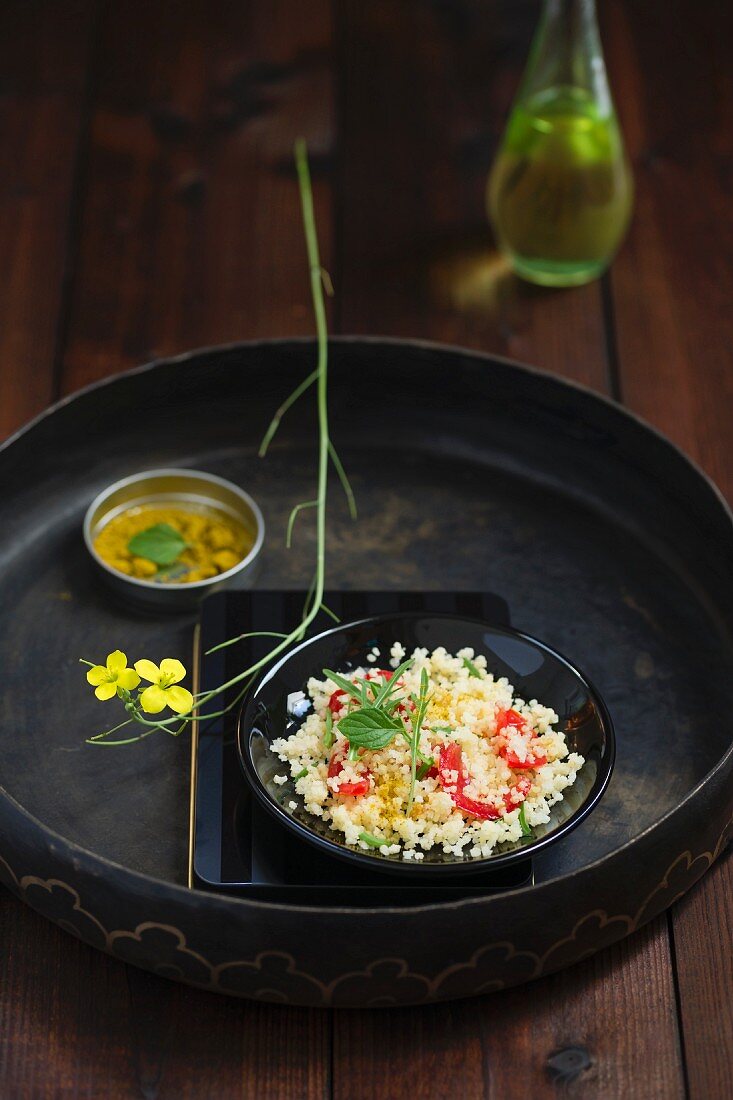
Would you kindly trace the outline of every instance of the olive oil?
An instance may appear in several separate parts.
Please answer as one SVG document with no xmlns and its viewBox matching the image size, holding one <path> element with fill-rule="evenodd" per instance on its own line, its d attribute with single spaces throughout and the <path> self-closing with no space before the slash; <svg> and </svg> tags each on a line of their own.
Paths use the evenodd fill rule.
<svg viewBox="0 0 733 1100">
<path fill-rule="evenodd" d="M 489 178 L 487 202 L 499 245 L 519 275 L 538 284 L 561 286 L 576 285 L 597 277 L 608 266 L 627 229 L 632 203 L 632 179 L 605 74 L 593 0 L 546 0 L 524 81 L 510 115 L 506 131 Z"/>
<path fill-rule="evenodd" d="M 569 285 L 585 282 L 599 275 L 608 265 L 626 230 L 631 207 L 631 181 L 615 116 L 601 118 L 593 99 L 579 88 L 552 88 L 515 107 L 509 122 L 505 140 L 490 176 L 489 199 L 491 216 L 502 248 L 508 253 L 517 272 L 532 281 L 552 285 Z"/>
</svg>

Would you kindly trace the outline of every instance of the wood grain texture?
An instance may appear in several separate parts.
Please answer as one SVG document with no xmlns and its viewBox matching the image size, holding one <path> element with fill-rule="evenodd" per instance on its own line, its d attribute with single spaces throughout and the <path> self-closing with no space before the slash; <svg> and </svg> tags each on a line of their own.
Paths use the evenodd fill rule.
<svg viewBox="0 0 733 1100">
<path fill-rule="evenodd" d="M 536 0 L 505 0 L 487 5 L 483 0 L 462 0 L 454 4 L 383 0 L 346 0 L 338 5 L 339 95 L 340 110 L 337 303 L 340 330 L 429 338 L 514 357 L 605 390 L 608 378 L 599 284 L 561 292 L 532 287 L 513 276 L 494 250 L 485 207 L 486 178 L 518 83 L 539 9 Z"/>
<path fill-rule="evenodd" d="M 483 201 L 486 174 L 527 49 L 537 8 L 536 4 L 425 4 L 409 0 L 398 7 L 386 0 L 355 2 L 340 5 L 341 118 L 339 218 L 339 318 L 343 330 L 419 335 L 512 355 L 602 390 L 610 389 L 609 349 L 600 284 L 563 292 L 533 289 L 500 271 L 490 256 Z M 523 1092 L 535 1096 L 680 1097 L 684 1091 L 671 956 L 665 921 L 565 973 L 526 988 L 493 995 L 468 1004 L 390 1013 L 353 1012 L 334 1017 L 334 1097 L 383 1097 L 388 1074 L 390 1096 L 442 1097 L 452 1095 L 453 1082 L 460 1081 L 466 1096 L 515 1097 L 520 1078 Z M 649 1044 L 653 1058 L 639 1062 L 634 1041 L 625 1042 L 625 1022 L 634 1017 L 639 1042 Z M 647 998 L 656 1007 L 645 1015 Z"/>
<path fill-rule="evenodd" d="M 154 356 L 239 338 L 312 331 L 306 263 L 292 152 L 293 138 L 304 133 L 311 149 L 316 205 L 324 263 L 331 262 L 331 190 L 325 174 L 333 139 L 329 3 L 321 0 L 304 7 L 286 0 L 266 5 L 194 1 L 151 3 L 104 4 L 93 68 L 74 55 L 68 63 L 81 87 L 89 79 L 92 89 L 89 142 L 77 180 L 79 213 L 68 248 L 75 259 L 69 288 L 68 313 L 56 347 L 64 392 Z M 12 969 L 0 984 L 0 1095 L 11 1097 L 197 1097 L 210 1092 L 219 1096 L 319 1098 L 327 1093 L 330 1068 L 330 1014 L 232 1001 L 184 988 L 96 955 L 42 921 L 44 935 L 32 939 L 40 921 L 0 890 L 3 960 Z M 37 272 L 20 287 L 26 312 L 43 277 Z M 36 320 L 54 334 L 59 320 L 46 301 Z M 60 289 L 61 270 L 48 286 Z"/>
<path fill-rule="evenodd" d="M 320 1100 L 328 1094 L 330 1066 L 328 1014 L 323 1011 L 283 1008 L 238 1001 L 180 986 L 110 959 L 63 932 L 0 890 L 0 1096 L 9 1100 L 55 1100 L 59 1097 L 119 1100 L 137 1096 L 150 1100 L 193 1100 L 205 1094 L 254 1100 L 264 1096 L 295 1100 Z"/>
<path fill-rule="evenodd" d="M 95 17 L 95 0 L 76 0 L 72 3 L 29 3 L 25 0 L 9 0 L 0 7 L 0 287 L 0 439 L 42 410 L 55 396 L 55 360 L 68 260 L 67 245 L 74 207 L 74 190 L 85 123 L 85 97 Z"/>
<path fill-rule="evenodd" d="M 642 5 L 614 3 L 606 12 L 606 42 L 622 120 L 629 142 L 636 183 L 636 211 L 628 243 L 613 268 L 612 281 L 621 390 L 625 403 L 660 428 L 702 465 L 733 503 L 733 455 L 730 444 L 730 425 L 733 414 L 733 264 L 733 223 L 729 214 L 733 192 L 733 77 L 727 45 L 733 32 L 733 12 L 729 5 L 717 3 L 698 6 L 684 0 L 666 4 L 656 1 Z M 733 1077 L 733 1002 L 731 866 L 730 855 L 672 910 L 672 923 L 686 1069 L 692 1100 L 730 1096 Z"/>
<path fill-rule="evenodd" d="M 508 354 L 605 390 L 617 367 L 624 400 L 672 435 L 733 494 L 728 428 L 733 400 L 730 218 L 733 91 L 726 49 L 733 17 L 723 2 L 612 0 L 601 8 L 612 81 L 634 163 L 638 191 L 635 221 L 608 283 L 606 326 L 599 285 L 561 293 L 530 288 L 511 277 L 493 252 L 484 212 L 483 187 L 539 9 L 538 0 L 394 0 L 248 3 L 195 0 L 104 4 L 96 33 L 92 1 L 8 2 L 0 12 L 2 176 L 0 254 L 6 261 L 0 308 L 0 429 L 9 430 L 50 400 L 56 359 L 64 392 L 157 354 L 251 336 L 312 331 L 291 148 L 298 132 L 310 140 L 323 259 L 335 275 L 339 330 L 421 336 Z M 681 1043 L 667 925 L 664 919 L 589 961 L 530 986 L 468 1002 L 406 1010 L 336 1013 L 332 1080 L 329 1013 L 236 1002 L 177 986 L 103 957 L 42 920 L 0 889 L 0 1097 L 40 1097 L 388 1097 L 677 1097 L 684 1094 L 685 1069 L 692 1100 L 714 1100 L 728 1094 L 733 1062 L 730 856 L 672 911 Z"/>
<path fill-rule="evenodd" d="M 608 9 L 606 40 L 622 121 L 628 138 L 636 185 L 636 208 L 629 238 L 611 271 L 622 393 L 624 402 L 662 430 L 700 462 L 733 501 L 733 459 L 728 438 L 733 410 L 733 312 L 729 306 L 733 292 L 733 219 L 729 216 L 733 194 L 733 76 L 728 45 L 733 35 L 733 7 L 715 2 L 699 6 L 685 0 L 668 4 L 655 0 L 646 4 L 616 3 Z"/>
<path fill-rule="evenodd" d="M 684 1038 L 684 1052 L 691 1100 L 730 1096 L 733 1077 L 733 966 L 731 961 L 733 940 L 733 851 L 729 850 L 699 885 L 671 910 L 676 960 L 676 973 Z"/>
<path fill-rule="evenodd" d="M 354 1100 L 437 1100 L 458 1095 L 489 1100 L 526 1096 L 541 1100 L 557 1097 L 599 1098 L 622 1097 L 626 1100 L 673 1099 L 684 1095 L 677 1042 L 674 994 L 664 916 L 624 943 L 562 973 L 522 987 L 479 999 L 426 1009 L 371 1013 L 350 1012 L 337 1017 L 334 1046 L 334 1098 Z"/>
<path fill-rule="evenodd" d="M 124 964 L 115 963 L 65 933 L 16 901 L 4 889 L 0 891 L 0 1094 L 13 1100 L 53 1100 L 61 1096 L 70 1098 L 99 1096 L 103 1081 L 105 1094 L 113 1099 L 129 1095 L 133 1078 L 129 1055 L 129 1001 Z"/>
<path fill-rule="evenodd" d="M 70 310 L 68 341 L 63 354 L 63 391 L 157 356 L 242 338 L 312 331 L 297 186 L 292 159 L 293 142 L 298 135 L 307 136 L 313 162 L 315 199 L 324 263 L 331 253 L 331 192 L 322 170 L 329 160 L 333 139 L 330 5 L 324 0 L 302 5 L 283 0 L 264 5 L 188 0 L 183 3 L 132 1 L 107 6 L 102 28 L 77 265 Z"/>
</svg>

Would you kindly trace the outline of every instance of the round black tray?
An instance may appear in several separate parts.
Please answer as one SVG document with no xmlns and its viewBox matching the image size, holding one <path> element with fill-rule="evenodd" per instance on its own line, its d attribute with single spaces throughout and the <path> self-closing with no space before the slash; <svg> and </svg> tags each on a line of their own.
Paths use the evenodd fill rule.
<svg viewBox="0 0 733 1100">
<path fill-rule="evenodd" d="M 672 445 L 623 410 L 589 392 L 506 361 L 419 343 L 344 338 L 332 342 L 332 432 L 355 484 L 360 506 L 358 527 L 352 527 L 334 484 L 328 567 L 332 587 L 491 589 L 509 600 L 514 626 L 544 639 L 585 669 L 609 705 L 617 732 L 617 767 L 606 797 L 585 824 L 535 860 L 536 885 L 505 893 L 422 907 L 358 909 L 272 904 L 187 890 L 188 745 L 162 736 L 126 749 L 91 748 L 83 740 L 119 713 L 92 697 L 76 657 L 98 660 L 118 646 L 132 658 L 178 656 L 190 667 L 192 616 L 141 618 L 96 588 L 80 534 L 84 508 L 103 485 L 142 468 L 187 464 L 236 480 L 262 504 L 269 532 L 260 584 L 266 587 L 308 587 L 314 535 L 304 519 L 289 553 L 281 538 L 292 503 L 313 495 L 316 426 L 308 396 L 286 421 L 268 459 L 257 459 L 257 444 L 273 409 L 315 363 L 312 342 L 270 342 L 210 350 L 145 367 L 89 389 L 56 407 L 7 443 L 0 454 L 0 656 L 3 678 L 0 744 L 0 879 L 16 893 L 65 928 L 120 958 L 195 984 L 241 995 L 306 1004 L 413 1003 L 489 991 L 558 969 L 627 934 L 673 901 L 706 870 L 727 840 L 733 808 L 730 702 L 733 662 L 733 525 L 727 508 L 710 482 Z"/>
</svg>

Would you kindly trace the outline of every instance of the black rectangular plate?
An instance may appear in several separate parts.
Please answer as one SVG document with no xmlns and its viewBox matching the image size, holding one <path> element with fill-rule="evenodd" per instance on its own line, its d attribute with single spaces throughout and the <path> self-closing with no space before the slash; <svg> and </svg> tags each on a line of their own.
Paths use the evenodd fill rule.
<svg viewBox="0 0 733 1100">
<path fill-rule="evenodd" d="M 252 795 L 240 769 L 236 745 L 237 708 L 224 717 L 201 723 L 193 738 L 192 754 L 190 887 L 298 904 L 400 905 L 452 899 L 519 887 L 532 879 L 531 859 L 488 873 L 466 876 L 456 885 L 423 883 L 415 886 L 393 877 L 354 871 L 347 863 L 321 854 L 315 848 L 293 836 L 264 811 Z M 206 651 L 226 639 L 251 631 L 288 631 L 300 618 L 306 593 L 298 591 L 231 591 L 213 594 L 202 605 L 196 662 L 199 690 L 206 691 L 220 684 L 269 651 L 271 638 L 251 638 L 207 656 Z M 458 614 L 481 619 L 498 626 L 509 624 L 509 610 L 504 600 L 490 593 L 390 593 L 346 591 L 326 593 L 325 602 L 343 621 L 398 611 L 421 611 Z M 314 624 L 313 634 L 334 625 L 324 614 Z"/>
</svg>

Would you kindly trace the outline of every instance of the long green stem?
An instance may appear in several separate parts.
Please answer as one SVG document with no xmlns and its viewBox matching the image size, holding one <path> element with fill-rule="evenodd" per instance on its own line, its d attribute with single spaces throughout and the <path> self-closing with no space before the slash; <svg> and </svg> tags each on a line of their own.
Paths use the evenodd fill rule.
<svg viewBox="0 0 733 1100">
<path fill-rule="evenodd" d="M 286 548 L 290 550 L 292 539 L 292 534 L 295 521 L 299 513 L 303 510 L 317 506 L 318 502 L 317 499 L 296 504 L 291 511 L 287 525 L 286 538 Z"/>
<path fill-rule="evenodd" d="M 347 497 L 350 511 L 355 515 L 355 505 L 351 488 L 342 465 L 330 442 L 327 400 L 328 374 L 328 346 L 326 312 L 323 291 L 330 288 L 330 280 L 326 279 L 320 261 L 311 182 L 305 141 L 296 141 L 294 152 L 298 178 L 317 340 L 317 367 L 281 405 L 271 423 L 261 445 L 260 453 L 264 455 L 282 416 L 313 383 L 317 383 L 318 437 L 317 493 L 315 500 L 298 505 L 293 510 L 288 528 L 288 544 L 292 530 L 292 524 L 299 511 L 306 507 L 316 507 L 316 559 L 313 583 L 299 625 L 287 634 L 274 634 L 281 639 L 267 654 L 217 688 L 195 695 L 192 712 L 154 721 L 145 717 L 136 701 L 128 698 L 126 706 L 130 720 L 134 720 L 147 728 L 137 737 L 115 741 L 105 740 L 114 729 L 91 740 L 92 744 L 128 744 L 141 739 L 158 729 L 177 737 L 192 720 L 202 721 L 225 714 L 241 699 L 250 686 L 256 674 L 296 641 L 301 639 L 322 608 L 325 583 L 327 486 L 330 457 L 333 462 Z M 212 699 L 220 696 L 236 685 L 243 685 L 234 700 L 221 710 L 206 714 L 201 714 L 201 708 Z M 215 649 L 231 643 L 225 642 Z"/>
<path fill-rule="evenodd" d="M 357 509 L 355 497 L 349 480 L 339 456 L 332 443 L 329 439 L 329 453 L 332 461 L 345 493 L 351 519 L 356 521 L 357 515 Z"/>
<path fill-rule="evenodd" d="M 326 508 L 329 448 L 329 431 L 327 401 L 328 365 L 327 323 L 311 183 L 305 142 L 300 138 L 295 145 L 295 158 L 300 190 L 302 212 L 309 267 L 312 300 L 315 318 L 318 350 L 317 363 L 317 401 L 319 432 L 319 443 L 316 516 L 316 580 L 313 599 L 300 624 L 267 655 L 216 689 L 197 698 L 197 705 L 201 705 L 249 677 L 269 663 L 307 630 L 320 611 L 325 585 Z"/>
<path fill-rule="evenodd" d="M 278 408 L 264 436 L 259 449 L 259 457 L 265 457 L 270 443 L 278 430 L 282 418 L 292 406 L 318 379 L 318 368 L 308 375 Z"/>
<path fill-rule="evenodd" d="M 271 637 L 284 638 L 288 635 L 282 632 L 270 631 L 253 631 L 244 633 L 220 643 L 206 650 L 205 655 L 210 655 L 220 650 L 252 637 Z"/>
</svg>

